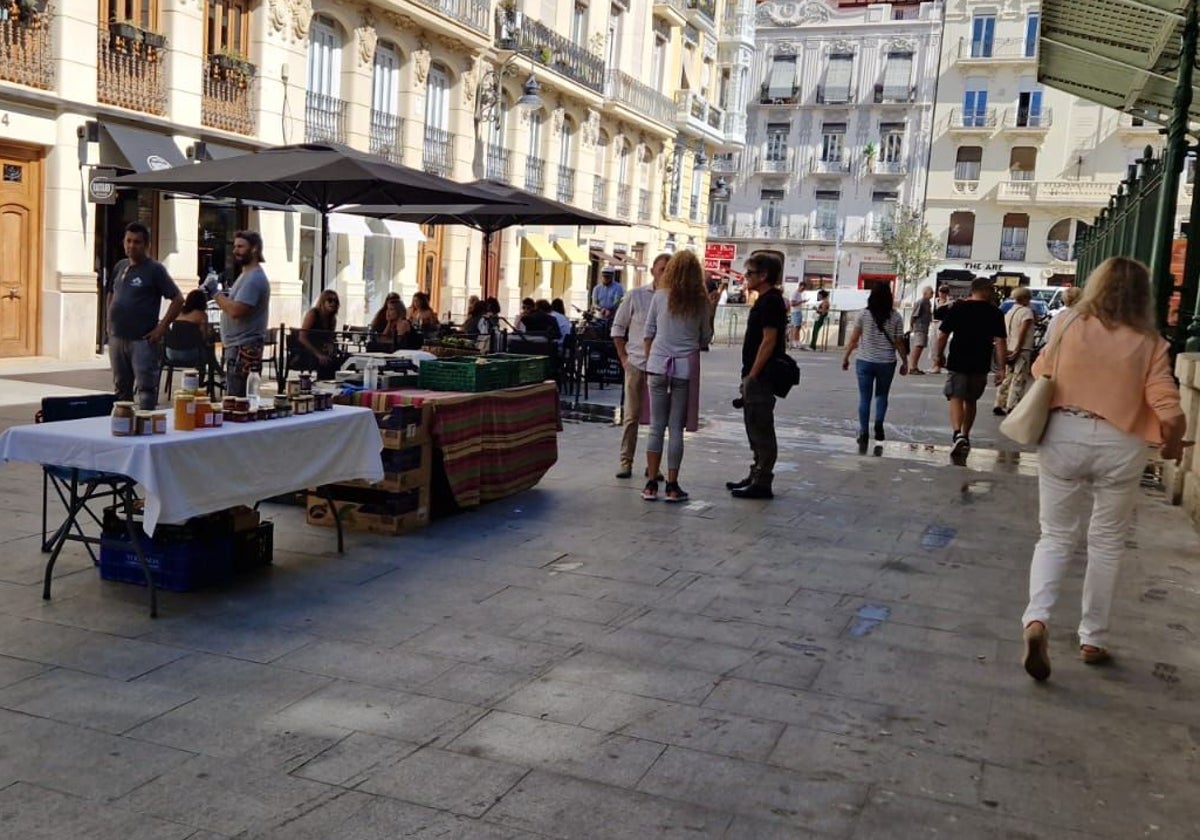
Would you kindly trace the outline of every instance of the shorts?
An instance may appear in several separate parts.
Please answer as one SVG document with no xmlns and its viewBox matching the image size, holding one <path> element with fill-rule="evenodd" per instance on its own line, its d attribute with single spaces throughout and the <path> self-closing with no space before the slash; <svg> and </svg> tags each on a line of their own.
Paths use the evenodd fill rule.
<svg viewBox="0 0 1200 840">
<path fill-rule="evenodd" d="M 977 402 L 982 396 L 987 386 L 988 373 L 964 373 L 949 371 L 944 388 L 944 393 L 947 399 L 959 399 L 969 402 Z"/>
<path fill-rule="evenodd" d="M 928 329 L 915 328 L 909 333 L 910 341 L 910 346 L 914 348 L 921 347 L 926 347 L 928 343 Z"/>
<path fill-rule="evenodd" d="M 804 319 L 804 314 L 802 310 L 793 310 L 790 314 L 790 324 L 794 327 L 799 327 L 803 325 Z"/>
</svg>

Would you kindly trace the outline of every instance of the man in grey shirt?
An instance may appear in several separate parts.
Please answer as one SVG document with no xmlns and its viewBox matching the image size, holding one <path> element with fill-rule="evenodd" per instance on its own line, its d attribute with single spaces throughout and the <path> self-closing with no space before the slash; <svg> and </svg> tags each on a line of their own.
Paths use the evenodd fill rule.
<svg viewBox="0 0 1200 840">
<path fill-rule="evenodd" d="M 160 371 L 160 344 L 170 325 L 182 310 L 184 297 L 162 264 L 148 257 L 149 228 L 135 221 L 126 227 L 123 242 L 126 255 L 114 268 L 107 287 L 108 349 L 117 401 L 133 401 L 135 392 L 140 409 L 147 410 L 155 409 Z M 162 299 L 172 301 L 160 321 L 159 313 Z"/>
<path fill-rule="evenodd" d="M 214 299 L 221 311 L 221 338 L 223 346 L 226 376 L 225 393 L 232 396 L 246 396 L 247 380 L 252 372 L 261 373 L 263 350 L 268 328 L 270 290 L 268 278 L 260 265 L 263 261 L 261 236 L 255 231 L 240 231 L 234 235 L 233 260 L 240 273 L 230 290 L 218 294 Z"/>
</svg>

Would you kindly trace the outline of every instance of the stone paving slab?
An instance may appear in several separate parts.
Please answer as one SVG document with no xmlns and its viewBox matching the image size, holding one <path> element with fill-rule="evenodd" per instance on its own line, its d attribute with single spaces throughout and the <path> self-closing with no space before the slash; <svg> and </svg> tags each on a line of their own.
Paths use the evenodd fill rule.
<svg viewBox="0 0 1200 840">
<path fill-rule="evenodd" d="M 1036 528 L 1036 454 L 1000 444 L 992 416 L 981 417 L 966 468 L 949 464 L 939 377 L 897 379 L 887 442 L 864 457 L 853 446 L 855 383 L 832 355 L 802 354 L 804 384 L 779 407 L 781 454 L 776 500 L 735 505 L 721 485 L 744 474 L 747 456 L 739 418 L 727 403 L 736 389 L 736 350 L 717 348 L 705 357 L 702 430 L 688 437 L 682 481 L 695 501 L 679 507 L 642 502 L 639 482 L 614 479 L 618 431 L 609 425 L 568 423 L 560 438 L 560 462 L 535 489 L 396 539 L 351 533 L 346 556 L 336 556 L 329 530 L 307 528 L 299 508 L 263 506 L 277 527 L 275 565 L 219 591 L 163 595 L 160 620 L 146 617 L 144 589 L 99 581 L 83 547 L 70 546 L 57 567 L 53 601 L 41 601 L 40 472 L 24 464 L 0 469 L 0 695 L 0 834 L 7 837 L 379 839 L 651 838 L 906 840 L 910 838 L 1117 840 L 1196 837 L 1200 772 L 1200 571 L 1192 525 L 1151 488 L 1142 495 L 1114 610 L 1114 666 L 1089 669 L 1073 657 L 1083 557 L 1072 567 L 1051 632 L 1052 681 L 1037 686 L 1019 668 L 1020 616 Z M 32 406 L 0 406 L 0 425 L 29 421 Z M 104 389 L 107 373 L 71 373 L 72 387 Z"/>
</svg>

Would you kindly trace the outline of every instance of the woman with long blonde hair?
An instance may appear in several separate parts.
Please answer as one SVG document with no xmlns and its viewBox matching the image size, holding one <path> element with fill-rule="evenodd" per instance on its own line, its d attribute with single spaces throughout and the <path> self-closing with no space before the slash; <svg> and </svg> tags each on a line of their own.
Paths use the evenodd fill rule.
<svg viewBox="0 0 1200 840">
<path fill-rule="evenodd" d="M 679 487 L 678 478 L 683 452 L 683 434 L 691 387 L 699 379 L 692 374 L 698 370 L 700 349 L 711 342 L 713 332 L 702 266 L 693 251 L 680 251 L 668 261 L 647 314 L 645 330 L 648 387 L 650 398 L 650 431 L 647 446 L 647 482 L 642 497 L 649 501 L 658 499 L 658 484 L 666 429 L 671 429 L 664 499 L 669 502 L 684 502 L 689 496 Z"/>
<path fill-rule="evenodd" d="M 1093 497 L 1087 540 L 1087 562 L 1078 632 L 1082 662 L 1096 665 L 1108 661 L 1109 615 L 1123 549 L 1131 527 L 1133 511 L 1149 445 L 1158 447 L 1164 460 L 1180 459 L 1186 423 L 1165 342 L 1155 330 L 1149 272 L 1141 262 L 1116 256 L 1101 263 L 1088 278 L 1081 300 L 1067 314 L 1055 319 L 1047 347 L 1033 367 L 1034 376 L 1052 375 L 1055 383 L 1049 420 L 1039 448 L 1039 514 L 1041 534 L 1031 561 L 1028 605 L 1023 616 L 1025 670 L 1037 681 L 1050 676 L 1047 625 L 1073 550 L 1079 515 L 1077 503 L 1089 487 Z"/>
</svg>

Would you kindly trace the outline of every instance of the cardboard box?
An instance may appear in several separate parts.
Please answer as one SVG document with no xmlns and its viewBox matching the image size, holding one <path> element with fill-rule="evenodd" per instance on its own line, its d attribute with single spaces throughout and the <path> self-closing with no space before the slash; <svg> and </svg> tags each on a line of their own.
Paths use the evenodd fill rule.
<svg viewBox="0 0 1200 840">
<path fill-rule="evenodd" d="M 375 409 L 383 440 L 383 447 L 389 449 L 399 449 L 428 442 L 431 438 L 432 411 L 430 406 L 419 407 L 395 405 Z"/>
<path fill-rule="evenodd" d="M 338 488 L 357 489 L 370 489 L 394 494 L 406 492 L 415 489 L 428 489 L 432 474 L 432 447 L 429 442 L 422 445 L 385 449 L 382 455 L 384 470 L 384 479 L 374 483 L 363 480 L 352 480 L 330 485 L 335 491 L 334 496 L 339 499 L 346 498 L 344 494 L 338 493 Z"/>
<path fill-rule="evenodd" d="M 373 513 L 371 504 L 357 501 L 334 501 L 345 529 L 388 535 L 397 535 L 418 529 L 429 523 L 429 494 L 426 489 L 411 491 L 416 497 L 416 507 L 405 513 L 395 514 Z M 321 497 L 310 493 L 307 498 L 307 524 L 332 528 L 335 524 L 329 501 Z"/>
<path fill-rule="evenodd" d="M 235 533 L 250 531 L 258 527 L 260 523 L 260 515 L 258 510 L 245 506 L 237 506 L 227 510 L 231 523 L 231 530 Z"/>
</svg>

